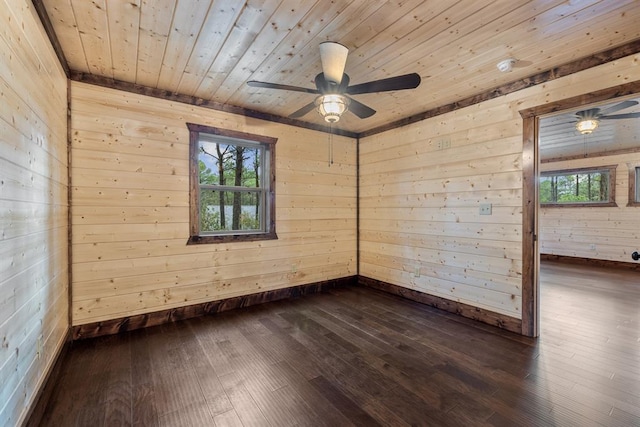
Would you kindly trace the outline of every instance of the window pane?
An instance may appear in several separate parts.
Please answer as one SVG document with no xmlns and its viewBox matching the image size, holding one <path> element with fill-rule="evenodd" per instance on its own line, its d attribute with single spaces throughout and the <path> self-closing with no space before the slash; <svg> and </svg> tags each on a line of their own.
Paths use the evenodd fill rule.
<svg viewBox="0 0 640 427">
<path fill-rule="evenodd" d="M 575 189 L 576 179 L 576 175 L 563 175 L 557 177 L 557 195 L 556 197 L 558 202 L 568 202 L 573 201 Z"/>
<path fill-rule="evenodd" d="M 221 191 L 206 189 L 202 189 L 200 193 L 201 204 L 200 205 L 200 227 L 202 233 L 207 233 L 225 231 L 263 231 L 263 226 L 261 223 L 261 216 L 262 192 L 238 191 Z"/>
<path fill-rule="evenodd" d="M 199 179 L 199 184 L 245 187 L 260 187 L 262 168 L 262 157 L 263 149 L 259 147 L 256 148 L 208 141 L 200 141 L 200 148 L 198 153 Z"/>
<path fill-rule="evenodd" d="M 231 147 L 230 154 L 230 159 L 227 164 L 229 172 L 228 181 L 227 185 L 242 187 L 260 187 L 261 161 L 261 154 L 262 150 L 259 148 L 245 147 L 240 145 Z"/>
<path fill-rule="evenodd" d="M 541 176 L 540 179 L 539 194 L 541 203 L 548 203 L 555 202 L 555 198 L 553 194 L 552 177 L 548 176 Z"/>
<path fill-rule="evenodd" d="M 571 203 L 592 203 L 609 202 L 610 174 L 608 170 L 603 170 L 599 171 L 591 171 L 568 173 L 560 171 L 555 173 L 550 171 L 540 177 L 539 193 L 540 203 L 550 203 L 554 204 Z"/>
<path fill-rule="evenodd" d="M 199 174 L 199 180 L 200 184 L 218 185 L 228 185 L 225 181 L 228 174 L 226 172 L 229 168 L 228 164 L 230 160 L 232 146 L 225 144 L 206 141 L 200 141 L 200 145 L 198 154 Z"/>
</svg>

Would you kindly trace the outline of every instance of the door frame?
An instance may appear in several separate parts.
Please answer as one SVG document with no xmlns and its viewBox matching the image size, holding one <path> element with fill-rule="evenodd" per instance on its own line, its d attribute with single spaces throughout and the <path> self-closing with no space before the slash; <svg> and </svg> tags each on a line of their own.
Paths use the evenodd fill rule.
<svg viewBox="0 0 640 427">
<path fill-rule="evenodd" d="M 596 91 L 519 111 L 523 121 L 523 216 L 522 259 L 523 263 L 522 272 L 522 321 L 521 326 L 523 336 L 539 337 L 540 320 L 539 316 L 540 308 L 538 228 L 538 149 L 539 116 L 580 107 L 584 105 L 605 101 L 616 98 L 640 93 L 640 80 Z"/>
</svg>

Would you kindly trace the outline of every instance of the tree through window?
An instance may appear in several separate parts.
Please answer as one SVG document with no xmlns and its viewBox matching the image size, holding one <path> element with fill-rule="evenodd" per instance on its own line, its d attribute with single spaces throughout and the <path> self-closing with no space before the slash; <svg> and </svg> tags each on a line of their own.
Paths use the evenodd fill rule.
<svg viewBox="0 0 640 427">
<path fill-rule="evenodd" d="M 609 166 L 605 167 L 542 172 L 540 177 L 539 190 L 540 205 L 547 206 L 615 206 L 615 166 Z"/>
<path fill-rule="evenodd" d="M 231 241 L 273 239 L 277 238 L 275 231 L 275 143 L 277 139 L 193 124 L 187 124 L 190 131 L 190 175 L 191 193 L 190 198 L 191 224 L 191 235 L 188 243 L 206 243 Z"/>
</svg>

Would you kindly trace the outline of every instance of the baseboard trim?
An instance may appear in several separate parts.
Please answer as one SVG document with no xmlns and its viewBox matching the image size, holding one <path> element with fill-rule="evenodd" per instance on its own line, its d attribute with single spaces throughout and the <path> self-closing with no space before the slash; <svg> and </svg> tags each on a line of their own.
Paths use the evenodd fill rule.
<svg viewBox="0 0 640 427">
<path fill-rule="evenodd" d="M 25 417 L 22 427 L 36 427 L 40 425 L 47 406 L 62 370 L 63 361 L 69 351 L 72 344 L 72 339 L 71 328 L 67 332 L 64 342 L 60 347 L 54 358 L 54 362 L 51 368 L 45 377 L 41 387 L 36 393 L 33 403 Z"/>
<path fill-rule="evenodd" d="M 608 268 L 615 269 L 621 269 L 635 271 L 640 271 L 640 263 L 636 263 L 619 261 L 585 258 L 550 254 L 540 254 L 540 260 L 545 261 L 558 262 L 570 264 L 585 265 Z"/>
<path fill-rule="evenodd" d="M 137 315 L 74 326 L 72 330 L 73 340 L 83 339 L 115 334 L 147 327 L 154 326 L 201 316 L 250 306 L 283 299 L 292 298 L 323 292 L 332 289 L 357 284 L 357 276 L 351 276 L 336 279 L 257 293 L 192 305 Z"/>
<path fill-rule="evenodd" d="M 350 276 L 321 282 L 268 291 L 171 309 L 74 326 L 71 330 L 71 335 L 73 340 L 92 338 L 129 331 L 226 311 L 289 298 L 294 298 L 327 291 L 331 289 L 354 285 L 360 285 L 376 289 L 436 308 L 451 313 L 516 333 L 521 334 L 522 320 L 516 318 L 411 289 L 362 276 Z"/>
<path fill-rule="evenodd" d="M 411 289 L 362 276 L 358 276 L 358 284 L 364 286 L 376 289 L 436 308 L 451 313 L 516 333 L 522 336 L 522 320 L 486 310 L 481 308 L 475 307 L 462 303 L 435 296 Z"/>
</svg>

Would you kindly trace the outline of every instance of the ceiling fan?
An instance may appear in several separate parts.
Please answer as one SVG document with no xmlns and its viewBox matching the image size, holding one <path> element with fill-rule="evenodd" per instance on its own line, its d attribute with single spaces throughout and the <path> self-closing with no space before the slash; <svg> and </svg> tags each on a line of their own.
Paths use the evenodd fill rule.
<svg viewBox="0 0 640 427">
<path fill-rule="evenodd" d="M 610 120 L 636 118 L 640 118 L 640 112 L 622 114 L 610 115 L 611 114 L 630 107 L 637 105 L 639 101 L 631 100 L 627 100 L 602 110 L 599 108 L 594 108 L 578 111 L 574 115 L 579 119 L 575 126 L 577 131 L 578 131 L 582 134 L 590 134 L 598 127 L 600 120 Z"/>
<path fill-rule="evenodd" d="M 322 72 L 315 77 L 316 89 L 257 81 L 247 81 L 248 86 L 293 91 L 314 94 L 318 95 L 314 101 L 306 105 L 289 115 L 292 118 L 300 118 L 316 108 L 328 123 L 336 123 L 345 111 L 350 111 L 361 119 L 367 118 L 377 113 L 373 109 L 353 99 L 349 95 L 383 92 L 416 88 L 421 82 L 420 75 L 413 73 L 349 86 L 350 79 L 348 75 L 344 73 L 348 52 L 348 48 L 338 43 L 328 41 L 320 44 L 320 51 L 322 67 Z"/>
</svg>

